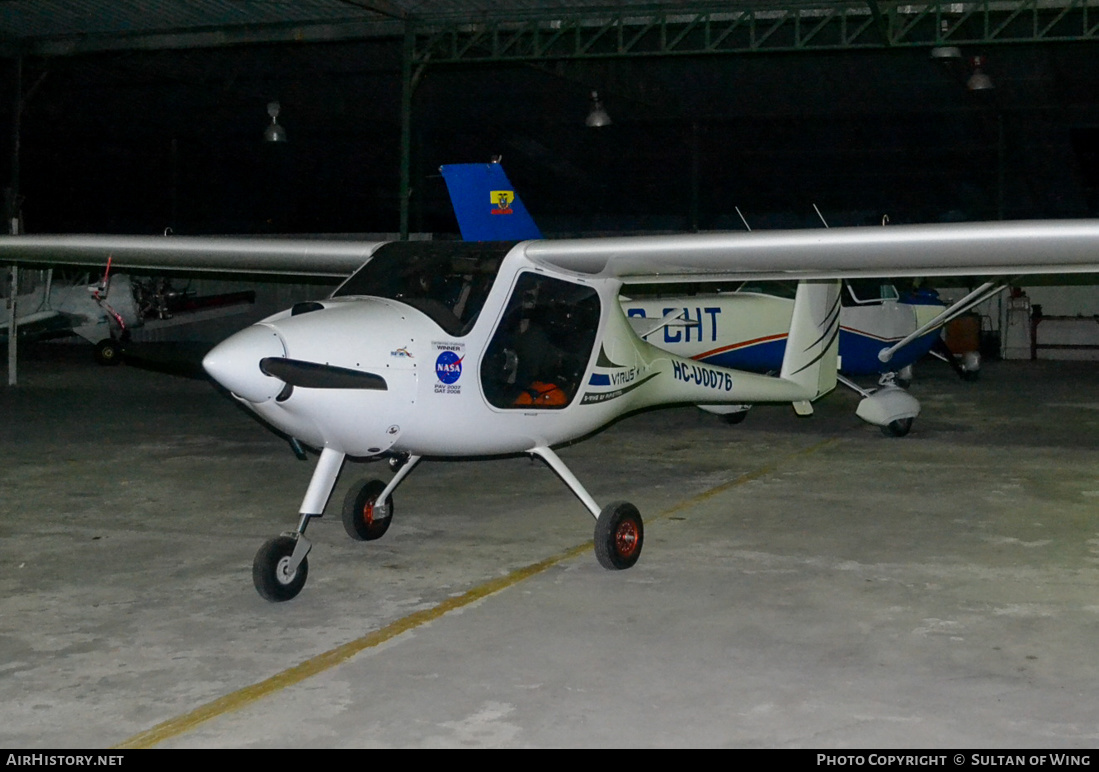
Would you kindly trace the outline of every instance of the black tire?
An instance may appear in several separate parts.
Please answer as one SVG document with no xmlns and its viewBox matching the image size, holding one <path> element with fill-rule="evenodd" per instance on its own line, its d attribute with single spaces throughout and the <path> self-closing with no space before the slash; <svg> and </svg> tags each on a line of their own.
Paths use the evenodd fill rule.
<svg viewBox="0 0 1099 772">
<path fill-rule="evenodd" d="M 264 599 L 274 602 L 286 601 L 296 597 L 304 586 L 308 575 L 308 559 L 303 559 L 293 574 L 287 574 L 286 567 L 296 545 L 296 540 L 290 536 L 283 535 L 273 538 L 264 543 L 255 555 L 253 566 L 253 578 L 256 589 Z"/>
<path fill-rule="evenodd" d="M 721 420 L 729 425 L 737 425 L 741 423 L 746 419 L 748 412 L 746 409 L 741 411 L 721 414 Z"/>
<path fill-rule="evenodd" d="M 383 481 L 374 479 L 363 482 L 349 490 L 344 502 L 342 518 L 346 532 L 352 538 L 359 541 L 369 541 L 379 539 L 386 533 L 393 518 L 394 513 L 392 495 L 386 501 L 389 511 L 388 517 L 376 520 L 373 515 L 374 505 L 386 486 Z"/>
<path fill-rule="evenodd" d="M 98 342 L 95 346 L 94 353 L 95 360 L 99 365 L 111 366 L 120 364 L 122 360 L 122 349 L 118 342 L 110 338 L 108 338 Z"/>
<path fill-rule="evenodd" d="M 644 532 L 642 519 L 636 507 L 626 501 L 609 503 L 602 511 L 596 521 L 594 541 L 595 553 L 600 565 L 609 570 L 621 570 L 633 566 L 639 558 L 643 546 Z"/>
<path fill-rule="evenodd" d="M 911 364 L 902 368 L 895 373 L 894 384 L 903 389 L 909 389 L 912 383 L 914 372 L 914 368 Z"/>
<path fill-rule="evenodd" d="M 885 436 L 898 438 L 906 436 L 910 432 L 914 418 L 897 419 L 891 422 L 887 425 L 881 427 L 881 431 Z"/>
</svg>

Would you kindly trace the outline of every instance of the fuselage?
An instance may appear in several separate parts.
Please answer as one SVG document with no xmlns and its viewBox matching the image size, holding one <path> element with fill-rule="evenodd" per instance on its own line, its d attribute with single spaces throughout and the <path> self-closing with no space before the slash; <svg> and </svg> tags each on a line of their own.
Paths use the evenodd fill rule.
<svg viewBox="0 0 1099 772">
<path fill-rule="evenodd" d="M 618 303 L 619 280 L 552 271 L 526 257 L 520 245 L 405 242 L 384 245 L 327 300 L 298 304 L 236 334 L 212 350 L 203 363 L 210 375 L 276 429 L 309 445 L 360 457 L 399 452 L 437 456 L 508 454 L 558 444 L 589 434 L 623 413 L 656 404 L 811 400 L 817 393 L 802 384 L 750 373 L 736 373 L 669 353 L 637 338 Z"/>
</svg>

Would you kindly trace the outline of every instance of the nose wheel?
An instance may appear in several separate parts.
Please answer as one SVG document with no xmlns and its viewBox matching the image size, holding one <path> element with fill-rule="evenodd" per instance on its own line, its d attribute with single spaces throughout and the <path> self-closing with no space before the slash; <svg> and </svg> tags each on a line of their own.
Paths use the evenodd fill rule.
<svg viewBox="0 0 1099 772">
<path fill-rule="evenodd" d="M 264 543 L 255 555 L 253 566 L 253 578 L 255 586 L 260 595 L 267 600 L 274 602 L 286 601 L 296 597 L 304 586 L 308 575 L 308 562 L 306 557 L 302 556 L 299 562 L 295 563 L 294 554 L 299 539 L 285 534 L 273 538 Z"/>
</svg>

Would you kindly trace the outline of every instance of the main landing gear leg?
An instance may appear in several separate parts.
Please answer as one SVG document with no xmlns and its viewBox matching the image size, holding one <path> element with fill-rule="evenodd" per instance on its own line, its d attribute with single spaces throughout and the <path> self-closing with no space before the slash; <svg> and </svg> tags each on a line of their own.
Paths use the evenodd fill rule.
<svg viewBox="0 0 1099 772">
<path fill-rule="evenodd" d="M 307 555 L 312 545 L 303 535 L 311 518 L 323 516 L 324 506 L 331 494 L 346 454 L 326 447 L 322 452 L 301 505 L 301 516 L 297 530 L 284 533 L 265 542 L 256 554 L 253 565 L 253 577 L 255 586 L 260 595 L 269 601 L 278 602 L 292 599 L 302 590 L 308 574 Z"/>
<path fill-rule="evenodd" d="M 529 452 L 543 459 L 562 480 L 596 519 L 594 538 L 595 553 L 600 565 L 609 570 L 619 570 L 631 567 L 639 558 L 643 544 L 644 532 L 642 519 L 636 507 L 626 501 L 615 501 L 601 509 L 556 453 L 547 447 L 536 447 Z"/>
</svg>

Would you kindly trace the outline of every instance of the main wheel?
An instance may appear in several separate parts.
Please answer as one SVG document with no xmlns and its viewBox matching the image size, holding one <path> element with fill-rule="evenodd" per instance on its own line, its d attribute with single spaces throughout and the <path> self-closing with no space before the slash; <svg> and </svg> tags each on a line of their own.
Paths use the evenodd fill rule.
<svg viewBox="0 0 1099 772">
<path fill-rule="evenodd" d="M 881 427 L 882 433 L 890 437 L 903 437 L 907 435 L 911 429 L 914 418 L 901 419 L 895 420 L 886 425 Z"/>
<path fill-rule="evenodd" d="M 266 541 L 257 552 L 253 564 L 253 578 L 256 589 L 264 599 L 274 602 L 287 601 L 297 596 L 305 584 L 308 573 L 308 563 L 305 557 L 295 570 L 290 570 L 290 558 L 297 542 L 290 536 L 282 535 Z"/>
<path fill-rule="evenodd" d="M 619 570 L 628 568 L 634 565 L 639 557 L 642 549 L 644 536 L 642 519 L 636 507 L 629 503 L 624 501 L 610 503 L 601 512 L 596 521 L 594 541 L 595 552 L 600 565 L 609 570 Z"/>
<path fill-rule="evenodd" d="M 375 518 L 375 509 L 378 497 L 387 486 L 382 480 L 368 480 L 354 487 L 349 491 L 345 499 L 342 516 L 344 527 L 349 536 L 355 540 L 364 541 L 376 540 L 385 534 L 393 518 L 394 510 L 392 496 L 388 497 L 385 503 L 388 509 L 388 516 L 384 518 Z"/>
<path fill-rule="evenodd" d="M 94 355 L 96 362 L 102 365 L 116 365 L 120 363 L 122 359 L 122 349 L 118 342 L 111 338 L 107 338 L 100 341 L 95 345 Z"/>
</svg>

